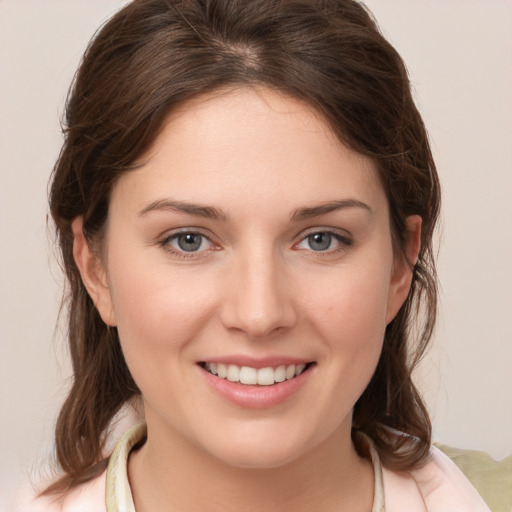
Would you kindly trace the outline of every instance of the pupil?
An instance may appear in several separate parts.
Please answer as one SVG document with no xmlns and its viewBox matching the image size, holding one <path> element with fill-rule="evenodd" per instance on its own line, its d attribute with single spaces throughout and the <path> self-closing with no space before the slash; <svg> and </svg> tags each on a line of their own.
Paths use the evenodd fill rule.
<svg viewBox="0 0 512 512">
<path fill-rule="evenodd" d="M 201 246 L 201 235 L 188 233 L 188 234 L 181 235 L 178 239 L 178 244 L 181 249 L 188 252 L 195 251 Z"/>
<path fill-rule="evenodd" d="M 309 236 L 309 244 L 312 249 L 316 251 L 320 251 L 325 250 L 329 248 L 331 244 L 331 235 L 328 233 L 316 233 Z"/>
</svg>

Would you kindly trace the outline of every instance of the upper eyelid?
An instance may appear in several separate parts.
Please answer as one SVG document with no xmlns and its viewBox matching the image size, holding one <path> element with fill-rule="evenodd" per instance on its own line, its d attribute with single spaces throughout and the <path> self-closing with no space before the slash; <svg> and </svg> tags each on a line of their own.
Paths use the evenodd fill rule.
<svg viewBox="0 0 512 512">
<path fill-rule="evenodd" d="M 295 237 L 301 240 L 316 233 L 328 233 L 344 238 L 353 238 L 353 235 L 348 231 L 346 229 L 330 227 L 311 227 L 313 228 L 308 228 L 302 231 Z"/>
<path fill-rule="evenodd" d="M 345 229 L 323 226 L 315 226 L 303 230 L 294 237 L 293 245 L 295 246 L 306 238 L 316 233 L 329 233 L 333 235 L 337 238 L 344 238 L 352 241 L 353 237 L 351 233 Z M 193 227 L 184 227 L 165 231 L 159 238 L 160 243 L 164 243 L 183 234 L 198 234 L 206 238 L 211 244 L 221 245 L 209 231 L 199 227 L 191 226 Z"/>
<path fill-rule="evenodd" d="M 318 233 L 328 233 L 342 246 L 337 248 L 323 251 L 313 251 L 318 256 L 322 255 L 326 256 L 340 251 L 354 245 L 354 240 L 352 235 L 345 230 L 330 228 L 314 228 L 301 233 L 297 241 L 293 244 L 293 248 L 300 250 L 298 246 L 304 242 L 309 237 Z"/>
<path fill-rule="evenodd" d="M 183 229 L 165 234 L 157 242 L 160 247 L 175 258 L 181 260 L 196 260 L 200 261 L 209 255 L 210 251 L 212 251 L 212 247 L 215 247 L 216 243 L 208 236 L 197 229 Z M 181 235 L 185 235 L 188 234 L 197 234 L 205 238 L 210 246 L 205 249 L 198 251 L 186 251 L 176 247 L 171 243 Z"/>
<path fill-rule="evenodd" d="M 182 228 L 171 232 L 167 231 L 162 234 L 157 240 L 157 244 L 170 251 L 176 253 L 181 253 L 190 255 L 203 253 L 212 248 L 210 247 L 203 251 L 192 251 L 188 254 L 187 251 L 181 251 L 181 250 L 171 246 L 171 242 L 181 235 L 192 234 L 197 234 L 205 238 L 211 246 L 215 246 L 219 244 L 213 240 L 212 237 L 204 233 L 201 229 L 197 228 Z"/>
<path fill-rule="evenodd" d="M 292 248 L 295 250 L 308 252 L 309 251 L 313 252 L 317 256 L 325 256 L 334 254 L 353 246 L 354 245 L 354 241 L 352 237 L 341 234 L 338 232 L 331 229 L 316 229 L 302 235 L 297 242 L 294 243 Z M 327 233 L 333 237 L 336 241 L 338 247 L 321 251 L 316 251 L 313 249 L 298 247 L 302 244 L 307 240 L 307 238 L 317 233 Z"/>
<path fill-rule="evenodd" d="M 184 228 L 177 228 L 173 230 L 167 230 L 162 233 L 158 238 L 161 240 L 168 240 L 183 234 L 198 234 L 204 237 L 213 242 L 212 236 L 203 229 L 198 227 L 186 227 Z"/>
</svg>

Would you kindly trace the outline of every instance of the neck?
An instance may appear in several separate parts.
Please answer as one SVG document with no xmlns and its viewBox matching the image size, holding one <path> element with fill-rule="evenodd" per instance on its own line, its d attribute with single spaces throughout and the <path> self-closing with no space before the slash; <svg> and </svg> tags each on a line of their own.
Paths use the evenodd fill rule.
<svg viewBox="0 0 512 512">
<path fill-rule="evenodd" d="M 137 512 L 144 512 L 152 510 L 188 512 L 203 509 L 213 512 L 228 512 L 242 510 L 250 512 L 265 510 L 298 512 L 316 510 L 343 512 L 348 511 L 371 511 L 373 498 L 373 471 L 370 463 L 357 455 L 350 439 L 350 428 L 340 428 L 313 450 L 288 463 L 276 468 L 254 469 L 234 467 L 206 453 L 179 436 L 164 429 L 153 428 L 148 421 L 148 439 L 144 446 L 130 456 L 128 467 L 131 488 Z"/>
</svg>

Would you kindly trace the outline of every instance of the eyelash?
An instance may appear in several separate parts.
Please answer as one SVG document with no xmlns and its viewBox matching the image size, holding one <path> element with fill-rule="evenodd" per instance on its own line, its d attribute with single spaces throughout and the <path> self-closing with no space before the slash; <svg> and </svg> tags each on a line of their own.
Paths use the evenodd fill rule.
<svg viewBox="0 0 512 512">
<path fill-rule="evenodd" d="M 299 250 L 304 250 L 312 253 L 316 256 L 323 257 L 335 254 L 344 251 L 353 246 L 353 242 L 349 237 L 331 229 L 316 229 L 305 234 L 301 237 L 300 241 L 294 244 L 293 248 Z M 185 235 L 193 235 L 202 237 L 201 245 L 205 240 L 214 247 L 215 245 L 209 236 L 199 231 L 187 229 L 172 234 L 165 237 L 158 243 L 165 250 L 174 256 L 181 259 L 188 259 L 197 258 L 204 253 L 209 251 L 209 248 L 199 251 L 187 251 L 174 248 L 171 244 L 174 241 Z M 315 235 L 328 235 L 331 241 L 336 241 L 339 246 L 333 249 L 319 250 L 315 250 L 310 247 L 309 249 L 299 249 L 299 245 L 305 242 Z"/>
<path fill-rule="evenodd" d="M 342 234 L 335 230 L 331 229 L 315 229 L 303 235 L 301 239 L 298 243 L 294 244 L 294 248 L 302 250 L 297 247 L 315 235 L 329 235 L 331 243 L 333 241 L 337 242 L 338 246 L 332 249 L 320 250 L 316 251 L 310 247 L 309 249 L 303 249 L 312 253 L 318 257 L 326 257 L 345 251 L 354 245 L 353 240 L 346 234 Z"/>
<path fill-rule="evenodd" d="M 186 229 L 172 234 L 163 238 L 158 244 L 165 250 L 170 253 L 174 256 L 181 259 L 187 259 L 198 258 L 199 255 L 201 255 L 208 250 L 196 251 L 189 251 L 181 250 L 174 248 L 170 243 L 177 240 L 181 237 L 187 235 L 194 235 L 202 237 L 201 245 L 205 239 L 211 246 L 215 245 L 211 238 L 205 234 L 199 231 L 195 230 Z"/>
</svg>

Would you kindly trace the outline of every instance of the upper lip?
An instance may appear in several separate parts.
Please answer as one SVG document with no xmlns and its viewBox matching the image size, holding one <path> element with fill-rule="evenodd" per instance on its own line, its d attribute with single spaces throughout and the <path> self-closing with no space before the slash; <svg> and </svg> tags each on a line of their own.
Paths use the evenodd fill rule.
<svg viewBox="0 0 512 512">
<path fill-rule="evenodd" d="M 236 365 L 241 367 L 244 366 L 258 369 L 270 367 L 277 367 L 283 365 L 298 365 L 313 362 L 311 359 L 285 356 L 271 356 L 260 358 L 243 355 L 234 355 L 230 356 L 223 356 L 206 358 L 198 362 L 201 363 L 212 363 L 229 365 L 230 364 Z"/>
</svg>

